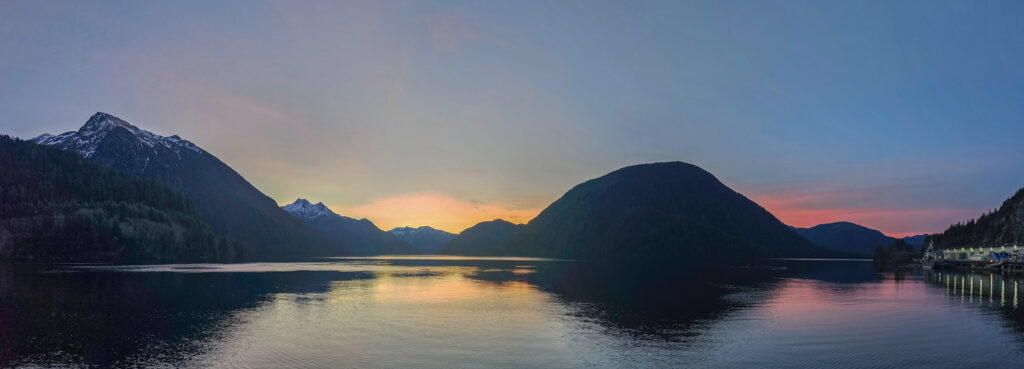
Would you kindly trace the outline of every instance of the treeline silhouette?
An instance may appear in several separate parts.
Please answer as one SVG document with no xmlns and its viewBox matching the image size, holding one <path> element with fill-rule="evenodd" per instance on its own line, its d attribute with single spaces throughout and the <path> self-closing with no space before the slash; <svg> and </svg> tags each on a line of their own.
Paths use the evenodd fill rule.
<svg viewBox="0 0 1024 369">
<path fill-rule="evenodd" d="M 896 239 L 892 244 L 876 246 L 872 256 L 876 265 L 887 265 L 911 262 L 916 257 L 920 256 L 921 252 L 918 251 L 901 239 Z"/>
<path fill-rule="evenodd" d="M 1012 197 L 1008 199 L 996 210 L 981 215 L 978 219 L 952 225 L 948 229 L 941 233 L 928 236 L 925 243 L 934 242 L 935 247 L 941 248 L 964 247 L 995 246 L 1009 244 L 1016 244 L 1024 241 L 1024 187 L 1015 193 Z"/>
<path fill-rule="evenodd" d="M 193 204 L 180 193 L 155 181 L 138 179 L 90 162 L 76 154 L 50 148 L 0 134 L 0 258 L 39 261 L 167 262 L 204 260 L 227 261 L 242 258 L 239 245 L 216 236 Z"/>
</svg>

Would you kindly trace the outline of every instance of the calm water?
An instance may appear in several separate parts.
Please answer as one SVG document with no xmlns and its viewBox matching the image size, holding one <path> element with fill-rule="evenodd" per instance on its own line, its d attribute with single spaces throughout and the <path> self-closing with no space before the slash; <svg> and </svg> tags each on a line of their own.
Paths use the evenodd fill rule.
<svg viewBox="0 0 1024 369">
<path fill-rule="evenodd" d="M 648 278 L 624 271 L 594 271 L 579 262 L 526 259 L 485 260 L 468 258 L 412 257 L 383 259 L 336 259 L 305 263 L 109 267 L 0 265 L 0 367 L 45 367 L 410 368 L 541 367 L 545 368 L 700 367 L 742 368 L 765 367 L 854 368 L 1015 367 L 1024 360 L 1024 279 L 985 274 L 920 272 L 878 273 L 868 261 L 773 261 L 769 266 L 730 269 L 721 273 Z"/>
</svg>

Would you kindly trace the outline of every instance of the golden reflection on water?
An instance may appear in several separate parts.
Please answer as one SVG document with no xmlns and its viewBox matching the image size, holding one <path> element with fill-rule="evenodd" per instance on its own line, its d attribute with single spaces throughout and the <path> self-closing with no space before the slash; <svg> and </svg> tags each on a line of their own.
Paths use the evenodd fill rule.
<svg viewBox="0 0 1024 369">
<path fill-rule="evenodd" d="M 983 279 L 979 277 L 978 279 L 979 285 L 977 300 L 979 303 L 982 302 L 984 294 L 985 289 L 984 288 Z"/>
<path fill-rule="evenodd" d="M 1015 309 L 1019 307 L 1018 285 L 1020 280 L 1023 276 L 1013 274 L 987 273 L 987 285 L 985 275 L 972 274 L 969 270 L 949 273 L 935 272 L 932 277 L 926 279 L 933 283 L 944 287 L 944 294 L 951 299 L 959 293 L 961 304 L 966 303 L 977 304 L 986 303 L 992 306 L 996 305 L 996 286 L 998 283 L 999 289 L 998 305 L 1002 307 L 1010 306 Z M 974 280 L 978 280 L 976 294 Z M 1013 282 L 1008 288 L 1008 280 Z M 1008 293 L 1013 295 L 1008 297 Z M 1013 290 L 1008 292 L 1009 288 Z"/>
<path fill-rule="evenodd" d="M 279 294 L 272 303 L 244 315 L 240 320 L 248 322 L 229 334 L 208 357 L 213 361 L 229 356 L 238 367 L 257 366 L 274 362 L 276 366 L 331 367 L 332 363 L 345 362 L 355 367 L 397 363 L 404 357 L 431 357 L 442 355 L 457 363 L 488 362 L 479 358 L 480 353 L 504 350 L 534 353 L 534 357 L 523 359 L 533 363 L 544 362 L 564 366 L 564 332 L 560 322 L 551 320 L 552 301 L 534 285 L 514 279 L 491 283 L 470 277 L 485 270 L 514 274 L 526 268 L 489 269 L 432 266 L 426 269 L 390 270 L 374 273 L 374 278 L 334 281 L 317 297 L 310 294 Z M 298 356 L 296 352 L 312 353 L 318 361 Z M 381 353 L 392 353 L 394 360 Z M 200 359 L 200 366 L 210 363 Z M 293 346 L 301 342 L 301 349 Z"/>
<path fill-rule="evenodd" d="M 490 293 L 494 293 L 500 288 L 502 294 L 518 294 L 535 292 L 537 288 L 525 282 L 509 281 L 498 286 L 467 279 L 463 273 L 469 272 L 463 268 L 450 270 L 442 271 L 440 276 L 424 278 L 410 278 L 385 274 L 378 274 L 372 292 L 372 298 L 382 302 L 410 302 L 425 303 L 478 298 Z"/>
</svg>

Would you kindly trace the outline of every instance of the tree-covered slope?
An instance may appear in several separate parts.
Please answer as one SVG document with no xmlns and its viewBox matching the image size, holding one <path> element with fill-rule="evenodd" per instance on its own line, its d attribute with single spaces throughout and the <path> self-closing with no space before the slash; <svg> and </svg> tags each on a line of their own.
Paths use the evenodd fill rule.
<svg viewBox="0 0 1024 369">
<path fill-rule="evenodd" d="M 237 244 L 227 242 L 214 234 L 200 213 L 186 197 L 171 188 L 154 181 L 137 179 L 88 161 L 81 156 L 0 135 L 0 254 L 0 258 L 43 261 L 165 262 L 178 261 L 233 261 L 243 256 Z"/>
<path fill-rule="evenodd" d="M 928 236 L 928 241 L 934 242 L 934 246 L 940 248 L 990 246 L 1010 244 L 1024 244 L 1024 187 L 1007 200 L 995 211 L 981 215 L 978 219 L 952 225 L 948 229 L 941 233 Z"/>
<path fill-rule="evenodd" d="M 109 114 L 96 113 L 79 130 L 56 135 L 43 135 L 32 140 L 44 145 L 79 154 L 91 161 L 140 178 L 156 180 L 181 192 L 198 208 L 215 232 L 229 239 L 244 244 L 247 254 L 254 259 L 284 260 L 312 256 L 337 255 L 343 253 L 307 225 L 279 208 L 275 201 L 258 190 L 233 169 L 208 152 L 177 136 L 160 136 L 139 128 Z"/>
</svg>

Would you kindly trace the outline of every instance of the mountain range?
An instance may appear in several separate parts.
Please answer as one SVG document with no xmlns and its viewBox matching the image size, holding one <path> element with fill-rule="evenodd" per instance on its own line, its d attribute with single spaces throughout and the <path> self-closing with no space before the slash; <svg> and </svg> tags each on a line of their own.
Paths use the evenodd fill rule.
<svg viewBox="0 0 1024 369">
<path fill-rule="evenodd" d="M 111 115 L 101 112 L 95 114 L 78 130 L 55 135 L 45 134 L 32 140 L 38 144 L 76 153 L 93 162 L 138 178 L 155 180 L 179 191 L 194 204 L 216 233 L 231 241 L 240 243 L 247 256 L 254 259 L 290 259 L 309 256 L 336 255 L 342 252 L 308 225 L 279 208 L 275 201 L 262 193 L 222 161 L 192 143 L 177 136 L 164 137 L 139 128 Z"/>
<path fill-rule="evenodd" d="M 228 255 L 253 259 L 277 260 L 330 255 L 422 254 L 507 255 L 602 260 L 695 260 L 717 262 L 745 260 L 761 257 L 827 257 L 865 254 L 879 242 L 890 243 L 893 239 L 871 229 L 846 222 L 827 224 L 805 229 L 788 228 L 765 209 L 723 184 L 713 175 L 694 165 L 681 162 L 652 163 L 626 167 L 575 186 L 526 225 L 516 225 L 499 219 L 478 224 L 456 235 L 428 227 L 401 227 L 384 232 L 367 219 L 355 219 L 336 214 L 321 203 L 314 204 L 302 198 L 282 208 L 220 160 L 188 140 L 175 136 L 159 136 L 106 113 L 96 113 L 78 130 L 55 135 L 44 134 L 31 141 L 43 146 L 72 153 L 89 162 L 181 195 L 182 203 L 160 210 L 194 217 L 187 221 L 201 235 L 204 228 L 213 235 L 198 236 L 211 248 L 196 256 L 222 258 Z M 977 223 L 996 224 L 988 214 Z M 1017 211 L 1000 209 L 1000 214 Z"/>
<path fill-rule="evenodd" d="M 389 230 L 389 233 L 413 246 L 419 254 L 435 254 L 457 235 L 427 226 L 415 227 L 400 227 Z"/>
<path fill-rule="evenodd" d="M 359 220 L 339 215 L 332 211 L 322 203 L 312 204 L 308 200 L 300 198 L 288 205 L 282 206 L 285 211 L 302 220 L 325 236 L 328 240 L 334 243 L 348 255 L 416 254 L 417 250 L 407 242 L 401 240 L 390 233 L 382 231 L 370 221 L 364 218 Z"/>
</svg>

